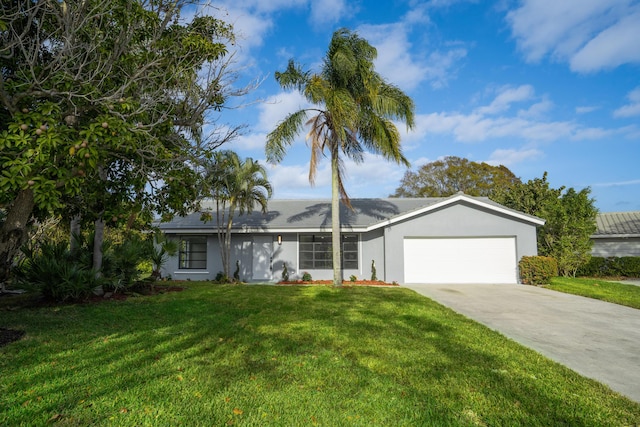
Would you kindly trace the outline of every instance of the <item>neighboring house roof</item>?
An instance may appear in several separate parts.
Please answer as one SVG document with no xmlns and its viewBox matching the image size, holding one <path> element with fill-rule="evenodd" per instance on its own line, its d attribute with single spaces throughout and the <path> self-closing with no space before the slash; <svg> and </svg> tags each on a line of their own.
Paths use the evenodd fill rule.
<svg viewBox="0 0 640 427">
<path fill-rule="evenodd" d="M 630 212 L 601 213 L 596 216 L 597 231 L 590 237 L 595 238 L 637 237 L 640 237 L 640 211 L 632 211 Z"/>
<path fill-rule="evenodd" d="M 366 232 L 434 210 L 458 203 L 463 202 L 516 219 L 536 225 L 543 225 L 545 220 L 507 208 L 484 197 L 473 197 L 460 193 L 446 198 L 395 198 L 373 199 L 352 199 L 353 212 L 341 203 L 340 213 L 342 230 Z M 249 232 L 254 231 L 285 232 L 298 231 L 303 232 L 331 230 L 331 202 L 327 200 L 281 200 L 276 199 L 268 201 L 268 212 L 264 214 L 256 209 L 250 214 L 234 215 L 233 232 Z M 182 217 L 174 218 L 171 222 L 159 224 L 160 229 L 167 231 L 186 232 L 205 232 L 215 228 L 216 216 L 212 206 L 205 206 L 212 214 L 214 220 L 204 223 L 201 219 L 201 213 L 195 213 Z"/>
</svg>

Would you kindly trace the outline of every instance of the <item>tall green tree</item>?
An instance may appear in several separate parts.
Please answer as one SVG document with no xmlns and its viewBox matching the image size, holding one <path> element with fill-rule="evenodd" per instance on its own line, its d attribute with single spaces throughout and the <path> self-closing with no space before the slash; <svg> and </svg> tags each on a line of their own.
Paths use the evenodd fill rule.
<svg viewBox="0 0 640 427">
<path fill-rule="evenodd" d="M 484 162 L 479 163 L 455 156 L 448 156 L 443 159 L 425 164 L 415 171 L 410 170 L 406 171 L 401 182 L 392 197 L 447 197 L 461 191 L 472 196 L 484 196 L 489 197 L 497 191 L 507 188 L 521 181 L 508 168 L 502 165 L 496 166 L 490 165 Z"/>
<path fill-rule="evenodd" d="M 573 188 L 552 188 L 547 180 L 546 171 L 541 178 L 536 178 L 524 183 L 517 183 L 507 189 L 495 194 L 492 199 L 508 207 L 545 219 L 546 224 L 538 229 L 538 251 L 540 255 L 551 256 L 557 260 L 559 272 L 565 276 L 573 276 L 579 267 L 587 263 L 590 258 L 592 243 L 590 237 L 596 230 L 596 216 L 598 212 L 588 187 L 578 191 Z"/>
<path fill-rule="evenodd" d="M 305 71 L 291 59 L 285 72 L 276 72 L 275 77 L 282 88 L 300 91 L 314 106 L 291 113 L 267 136 L 266 153 L 269 162 L 279 162 L 284 158 L 286 151 L 306 125 L 310 128 L 307 136 L 311 150 L 309 181 L 314 184 L 319 157 L 327 152 L 331 162 L 332 184 L 332 222 L 333 286 L 342 286 L 340 218 L 339 214 L 340 200 L 351 207 L 343 181 L 344 167 L 343 158 L 347 157 L 357 163 L 364 161 L 364 152 L 368 151 L 382 155 L 386 159 L 408 166 L 409 162 L 401 152 L 400 135 L 392 120 L 397 119 L 405 122 L 409 129 L 414 125 L 414 105 L 412 100 L 397 87 L 385 81 L 374 69 L 373 62 L 377 55 L 376 49 L 356 33 L 346 29 L 340 29 L 334 33 L 320 71 L 316 73 Z"/>
<path fill-rule="evenodd" d="M 235 215 L 242 215 L 253 212 L 254 208 L 259 207 L 263 213 L 267 212 L 268 199 L 272 196 L 272 187 L 267 178 L 266 169 L 258 162 L 251 158 L 242 159 L 233 151 L 226 150 L 215 152 L 213 160 L 207 167 L 205 178 L 205 184 L 216 205 L 216 215 L 217 233 L 221 251 L 223 270 L 226 277 L 230 277 L 231 231 Z M 204 215 L 207 220 L 208 215 Z"/>
<path fill-rule="evenodd" d="M 33 219 L 60 212 L 103 228 L 106 221 L 125 221 L 136 213 L 149 217 L 153 211 L 166 215 L 187 210 L 195 198 L 195 175 L 192 167 L 200 156 L 205 156 L 235 133 L 236 129 L 213 140 L 201 132 L 210 112 L 220 111 L 229 96 L 240 95 L 244 92 L 231 87 L 227 45 L 233 41 L 233 31 L 229 25 L 213 17 L 196 15 L 188 24 L 180 20 L 182 9 L 195 3 L 189 0 L 101 0 L 69 1 L 7 0 L 0 5 L 0 206 L 7 213 L 0 227 L 0 283 L 5 281 L 14 256 L 27 236 L 28 225 Z"/>
</svg>

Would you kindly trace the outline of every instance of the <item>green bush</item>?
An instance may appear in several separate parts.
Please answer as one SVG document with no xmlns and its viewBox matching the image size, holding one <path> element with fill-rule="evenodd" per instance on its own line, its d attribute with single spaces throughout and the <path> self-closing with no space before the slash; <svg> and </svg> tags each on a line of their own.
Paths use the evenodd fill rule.
<svg viewBox="0 0 640 427">
<path fill-rule="evenodd" d="M 311 274 L 305 271 L 302 276 L 302 281 L 308 282 L 313 280 Z"/>
<path fill-rule="evenodd" d="M 537 285 L 548 284 L 551 278 L 558 275 L 558 266 L 556 261 L 553 257 L 537 256 L 523 256 L 519 263 L 520 276 L 522 284 Z"/>
<path fill-rule="evenodd" d="M 148 240 L 144 240 L 136 235 L 132 235 L 120 244 L 116 245 L 106 241 L 103 247 L 103 257 L 102 274 L 105 279 L 105 288 L 115 291 L 127 289 L 143 278 L 144 271 L 140 268 L 144 266 L 144 262 L 151 259 L 153 248 L 152 242 Z"/>
<path fill-rule="evenodd" d="M 90 296 L 94 288 L 100 285 L 101 281 L 96 278 L 96 272 L 78 260 L 70 253 L 66 242 L 58 243 L 43 243 L 38 250 L 28 246 L 22 249 L 25 257 L 19 265 L 13 270 L 14 276 L 21 286 L 38 290 L 47 299 L 57 301 L 80 300 Z"/>
<path fill-rule="evenodd" d="M 589 262 L 578 270 L 576 275 L 583 277 L 640 277 L 640 257 L 592 257 Z"/>
<path fill-rule="evenodd" d="M 352 282 L 356 282 L 357 280 L 357 276 L 353 275 L 351 275 L 349 279 Z"/>
<path fill-rule="evenodd" d="M 289 281 L 289 275 L 287 265 L 286 263 L 283 263 L 282 277 L 282 281 L 286 282 Z"/>
</svg>

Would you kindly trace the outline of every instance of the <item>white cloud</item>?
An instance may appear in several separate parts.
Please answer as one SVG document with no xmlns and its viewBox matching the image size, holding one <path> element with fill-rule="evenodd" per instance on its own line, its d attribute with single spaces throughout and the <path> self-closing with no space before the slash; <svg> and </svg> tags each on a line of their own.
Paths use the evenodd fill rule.
<svg viewBox="0 0 640 427">
<path fill-rule="evenodd" d="M 625 186 L 640 185 L 640 179 L 636 179 L 634 180 L 622 181 L 614 182 L 598 183 L 592 184 L 592 186 L 597 187 L 612 187 Z"/>
<path fill-rule="evenodd" d="M 586 72 L 592 72 L 604 68 L 614 68 L 623 64 L 630 63 L 640 63 L 640 50 L 638 47 L 638 38 L 640 35 L 640 8 L 635 13 L 624 17 L 619 21 L 610 27 L 600 33 L 579 50 L 570 60 L 570 66 L 573 71 Z"/>
<path fill-rule="evenodd" d="M 595 111 L 599 109 L 599 107 L 591 106 L 578 106 L 580 107 L 576 107 L 575 112 L 578 114 L 584 114 L 589 113 Z"/>
<path fill-rule="evenodd" d="M 391 24 L 371 25 L 362 25 L 357 30 L 359 34 L 377 48 L 378 56 L 375 62 L 376 70 L 389 81 L 405 90 L 409 91 L 417 87 L 423 82 L 428 81 L 434 89 L 446 87 L 450 79 L 455 78 L 455 70 L 459 62 L 467 56 L 467 50 L 461 43 L 452 43 L 448 48 L 433 50 L 428 54 L 415 54 L 417 50 L 427 50 L 413 45 L 409 40 L 411 31 L 424 31 L 425 26 L 429 24 L 429 18 L 425 13 L 424 8 L 417 7 L 406 14 L 401 22 Z"/>
<path fill-rule="evenodd" d="M 630 103 L 619 108 L 613 112 L 613 116 L 617 118 L 623 118 L 636 116 L 640 116 L 640 87 L 637 87 L 628 94 L 627 97 L 629 99 Z"/>
<path fill-rule="evenodd" d="M 349 5 L 350 9 L 347 8 L 346 0 L 311 0 L 311 22 L 315 25 L 333 24 L 343 17 L 348 13 L 352 14 L 356 11 L 353 10 L 353 5 Z"/>
<path fill-rule="evenodd" d="M 520 138 L 529 141 L 552 141 L 571 136 L 578 126 L 570 122 L 556 121 L 547 122 L 530 120 L 520 117 L 486 117 L 477 113 L 465 114 L 455 113 L 435 113 L 416 116 L 417 127 L 415 139 L 431 134 L 452 134 L 458 142 L 480 142 L 500 138 Z"/>
<path fill-rule="evenodd" d="M 640 62 L 640 53 L 636 41 L 640 35 L 640 5 L 629 0 L 523 0 L 518 8 L 509 12 L 506 17 L 519 48 L 529 62 L 536 62 L 549 55 L 554 59 L 568 62 L 573 71 L 582 72 L 591 72 L 616 67 L 623 64 Z"/>
<path fill-rule="evenodd" d="M 521 163 L 525 161 L 535 160 L 542 157 L 543 153 L 536 149 L 525 149 L 521 150 L 511 149 L 496 149 L 490 156 L 490 158 L 487 163 L 495 166 L 502 165 L 509 167 L 513 166 L 514 164 Z"/>
<path fill-rule="evenodd" d="M 259 118 L 254 128 L 259 131 L 263 131 L 267 133 L 274 129 L 278 123 L 282 121 L 287 115 L 301 109 L 310 107 L 312 105 L 297 91 L 290 91 L 288 92 L 282 92 L 276 95 L 270 97 L 263 103 L 259 105 Z"/>
<path fill-rule="evenodd" d="M 494 99 L 488 106 L 481 107 L 476 110 L 478 114 L 494 114 L 503 112 L 509 109 L 512 103 L 527 101 L 533 98 L 534 94 L 534 88 L 530 85 L 522 85 L 516 88 L 507 86 L 500 88 L 498 95 Z"/>
</svg>

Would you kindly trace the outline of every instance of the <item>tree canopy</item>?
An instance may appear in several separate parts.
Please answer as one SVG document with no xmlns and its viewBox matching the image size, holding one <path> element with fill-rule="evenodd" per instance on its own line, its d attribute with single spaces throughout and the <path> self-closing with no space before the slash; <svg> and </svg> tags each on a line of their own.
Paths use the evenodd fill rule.
<svg viewBox="0 0 640 427">
<path fill-rule="evenodd" d="M 192 1 L 156 0 L 88 0 L 80 2 L 23 0 L 9 0 L 2 3 L 0 21 L 0 208 L 7 210 L 0 232 L 0 282 L 4 281 L 13 256 L 24 239 L 27 225 L 34 215 L 65 211 L 70 216 L 80 214 L 87 220 L 125 221 L 132 213 L 150 216 L 152 211 L 165 215 L 187 211 L 196 196 L 194 165 L 199 157 L 210 156 L 211 151 L 234 135 L 237 128 L 210 138 L 202 132 L 209 113 L 221 110 L 229 96 L 242 94 L 242 90 L 233 89 L 229 80 L 227 44 L 232 43 L 234 36 L 231 26 L 213 17 L 196 15 L 189 23 L 180 20 L 181 10 Z"/>
<path fill-rule="evenodd" d="M 509 188 L 493 195 L 494 200 L 506 206 L 546 220 L 546 224 L 538 229 L 538 249 L 539 255 L 550 256 L 557 260 L 559 272 L 563 275 L 575 275 L 576 270 L 589 261 L 592 243 L 590 237 L 596 230 L 596 216 L 598 212 L 596 208 L 594 199 L 590 198 L 590 187 L 578 191 L 573 188 L 552 188 L 547 180 L 546 171 L 541 178 L 536 178 L 524 183 L 516 183 Z"/>
<path fill-rule="evenodd" d="M 392 197 L 446 197 L 461 191 L 472 196 L 491 196 L 497 191 L 503 190 L 520 181 L 508 168 L 502 165 L 498 166 L 490 165 L 484 162 L 479 163 L 455 156 L 448 156 L 443 159 L 425 164 L 415 171 L 407 170 L 398 187 Z"/>
<path fill-rule="evenodd" d="M 309 180 L 313 183 L 321 156 L 326 152 L 330 156 L 332 175 L 332 235 L 334 286 L 340 286 L 342 282 L 339 206 L 340 200 L 350 207 L 349 199 L 343 182 L 344 156 L 358 163 L 364 160 L 364 152 L 368 151 L 382 155 L 386 159 L 409 166 L 408 162 L 402 153 L 399 133 L 392 119 L 405 121 L 408 127 L 413 126 L 414 114 L 414 102 L 397 87 L 388 83 L 375 71 L 373 62 L 377 55 L 376 49 L 356 33 L 346 29 L 341 29 L 334 32 L 319 73 L 305 71 L 291 59 L 285 72 L 276 72 L 276 79 L 283 89 L 299 90 L 314 107 L 297 111 L 286 116 L 267 137 L 266 155 L 269 162 L 278 162 L 283 159 L 286 151 L 306 125 L 310 128 L 307 138 L 311 149 Z"/>
</svg>

